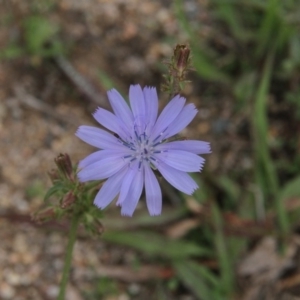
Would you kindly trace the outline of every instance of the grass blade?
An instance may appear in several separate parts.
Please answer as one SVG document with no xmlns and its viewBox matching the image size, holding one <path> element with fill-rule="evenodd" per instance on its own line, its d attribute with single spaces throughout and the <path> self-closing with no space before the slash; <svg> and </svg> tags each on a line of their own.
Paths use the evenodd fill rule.
<svg viewBox="0 0 300 300">
<path fill-rule="evenodd" d="M 139 231 L 137 232 L 107 232 L 103 234 L 103 240 L 114 243 L 131 247 L 141 251 L 151 256 L 156 256 L 165 257 L 171 259 L 186 258 L 192 256 L 211 256 L 211 250 L 207 248 L 199 246 L 193 243 L 187 241 L 181 240 L 180 241 L 167 239 L 166 237 L 159 234 L 147 231 Z"/>
</svg>

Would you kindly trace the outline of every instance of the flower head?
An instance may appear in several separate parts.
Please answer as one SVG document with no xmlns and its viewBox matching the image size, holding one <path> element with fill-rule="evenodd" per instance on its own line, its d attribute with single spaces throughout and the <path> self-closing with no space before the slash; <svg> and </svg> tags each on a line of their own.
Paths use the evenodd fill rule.
<svg viewBox="0 0 300 300">
<path fill-rule="evenodd" d="M 197 154 L 210 153 L 210 146 L 207 142 L 192 140 L 168 141 L 168 139 L 183 130 L 193 119 L 198 111 L 193 104 L 185 104 L 186 99 L 178 95 L 173 98 L 158 116 L 158 100 L 156 89 L 151 87 L 142 88 L 138 85 L 131 85 L 129 92 L 130 108 L 118 92 L 114 89 L 108 92 L 108 97 L 114 113 L 101 108 L 97 109 L 93 116 L 102 126 L 113 133 L 110 133 L 102 129 L 90 126 L 80 126 L 76 134 L 81 139 L 87 143 L 100 149 L 80 161 L 78 177 L 81 182 L 107 179 L 96 196 L 94 204 L 101 209 L 105 208 L 119 193 L 117 205 L 121 206 L 122 215 L 132 216 L 145 186 L 146 202 L 150 215 L 160 215 L 162 207 L 162 195 L 160 187 L 152 169 L 157 169 L 168 182 L 179 190 L 187 194 L 191 194 L 199 187 L 196 183 L 187 173 L 200 171 L 204 163 L 204 159 Z"/>
</svg>

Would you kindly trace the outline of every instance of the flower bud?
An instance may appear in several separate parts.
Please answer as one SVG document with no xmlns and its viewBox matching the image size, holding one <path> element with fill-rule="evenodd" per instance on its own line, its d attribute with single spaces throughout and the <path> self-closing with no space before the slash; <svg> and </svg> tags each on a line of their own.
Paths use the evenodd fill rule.
<svg viewBox="0 0 300 300">
<path fill-rule="evenodd" d="M 69 155 L 65 153 L 66 154 L 60 154 L 55 158 L 55 162 L 59 170 L 65 177 L 71 181 L 74 181 L 73 174 L 72 164 Z"/>
<path fill-rule="evenodd" d="M 184 74 L 185 70 L 189 67 L 190 59 L 190 49 L 187 45 L 183 44 L 177 44 L 174 50 L 174 67 L 178 72 L 178 76 L 180 77 L 184 76 Z"/>
<path fill-rule="evenodd" d="M 49 207 L 45 209 L 32 215 L 31 219 L 39 224 L 40 224 L 44 222 L 48 221 L 55 218 L 55 211 L 53 207 Z"/>
<path fill-rule="evenodd" d="M 188 45 L 182 44 L 177 44 L 174 50 L 174 52 L 170 60 L 164 63 L 168 66 L 168 73 L 163 75 L 165 81 L 162 85 L 162 91 L 165 91 L 169 93 L 171 97 L 175 96 L 178 93 L 184 88 L 184 84 L 187 82 L 186 80 L 187 71 L 190 69 L 191 61 L 190 55 L 191 51 Z"/>
<path fill-rule="evenodd" d="M 76 198 L 72 191 L 69 191 L 64 197 L 62 200 L 61 204 L 61 208 L 65 209 L 69 207 L 74 203 Z"/>
<path fill-rule="evenodd" d="M 104 229 L 103 225 L 99 220 L 95 220 L 94 225 L 94 233 L 97 235 L 102 235 L 104 231 Z"/>
<path fill-rule="evenodd" d="M 100 234 L 100 235 L 104 232 L 104 228 L 102 223 L 98 220 L 96 222 L 96 226 L 98 234 Z"/>
</svg>

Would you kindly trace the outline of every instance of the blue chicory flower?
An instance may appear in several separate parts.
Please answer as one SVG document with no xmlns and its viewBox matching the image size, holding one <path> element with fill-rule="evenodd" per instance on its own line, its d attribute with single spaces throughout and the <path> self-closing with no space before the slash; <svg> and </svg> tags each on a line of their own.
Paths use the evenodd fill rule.
<svg viewBox="0 0 300 300">
<path fill-rule="evenodd" d="M 145 193 L 148 210 L 152 216 L 161 214 L 162 206 L 162 195 L 160 186 L 153 170 L 157 169 L 168 182 L 180 191 L 190 195 L 199 187 L 187 172 L 200 172 L 205 160 L 197 154 L 210 154 L 210 146 L 208 142 L 193 140 L 185 140 L 167 141 L 182 130 L 193 120 L 197 112 L 193 103 L 185 105 L 186 99 L 178 95 L 171 100 L 158 117 L 158 99 L 156 89 L 148 86 L 143 89 L 138 85 L 131 85 L 129 92 L 130 108 L 120 94 L 114 88 L 108 92 L 108 97 L 114 113 L 99 107 L 93 115 L 98 122 L 112 133 L 106 131 L 102 129 L 90 126 L 80 126 L 75 135 L 87 143 L 100 149 L 79 162 L 78 178 L 82 182 L 107 179 L 96 196 L 94 204 L 102 210 L 118 195 L 117 205 L 121 206 L 121 215 L 132 216 L 145 186 Z"/>
</svg>

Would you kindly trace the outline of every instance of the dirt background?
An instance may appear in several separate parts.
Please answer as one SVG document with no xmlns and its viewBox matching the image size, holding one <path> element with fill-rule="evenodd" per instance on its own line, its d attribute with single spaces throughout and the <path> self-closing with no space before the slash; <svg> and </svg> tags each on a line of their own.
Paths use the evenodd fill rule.
<svg viewBox="0 0 300 300">
<path fill-rule="evenodd" d="M 30 215 L 41 207 L 43 195 L 51 183 L 46 172 L 53 167 L 53 159 L 60 153 L 68 153 L 75 163 L 94 150 L 76 138 L 74 134 L 79 125 L 95 125 L 91 113 L 99 106 L 109 108 L 106 93 L 108 83 L 101 74 L 113 81 L 113 85 L 126 95 L 130 84 L 139 84 L 159 87 L 162 80 L 162 61 L 171 56 L 175 44 L 185 42 L 188 38 L 180 28 L 174 14 L 172 1 L 127 0 L 103 1 L 98 0 L 80 1 L 71 0 L 53 1 L 0 1 L 0 48 L 5 49 L 12 44 L 21 44 L 22 56 L 0 59 L 0 299 L 27 300 L 47 300 L 56 299 L 66 243 L 67 224 L 49 224 L 37 225 L 31 221 Z M 91 239 L 84 232 L 80 232 L 75 248 L 72 272 L 66 300 L 94 299 L 117 300 L 140 299 L 156 299 L 161 289 L 166 299 L 192 300 L 197 299 L 188 289 L 182 288 L 174 292 L 166 287 L 166 277 L 162 265 L 150 261 L 141 254 L 124 247 L 117 247 L 97 239 Z M 200 97 L 209 87 L 208 83 L 200 79 L 194 72 L 190 76 L 191 82 L 183 91 L 189 102 L 195 103 L 200 110 L 192 124 L 183 132 L 183 136 L 212 142 L 213 154 L 207 157 L 204 173 L 214 176 L 226 174 L 237 167 L 243 181 L 253 163 L 247 112 L 237 114 L 229 96 L 220 89 L 220 97 Z M 64 59 L 55 59 L 31 53 L 26 44 L 23 21 L 37 12 L 59 27 L 56 35 L 64 46 Z M 276 246 L 272 238 L 265 238 L 257 255 L 263 260 L 272 257 L 270 274 L 251 282 L 241 283 L 241 287 L 249 286 L 249 290 L 243 293 L 245 299 L 259 299 L 253 296 L 261 286 L 269 286 L 270 278 L 276 280 L 278 273 L 289 264 L 297 252 L 299 240 L 294 239 L 285 257 L 281 258 L 274 253 Z M 202 37 L 209 33 L 209 20 L 205 8 L 206 1 L 185 1 L 190 19 L 203 21 Z M 254 255 L 238 267 L 242 278 L 256 277 L 262 271 L 251 267 L 256 261 Z M 109 222 L 102 222 L 107 229 L 120 221 L 119 210 L 112 205 L 108 210 Z M 146 212 L 145 203 L 141 200 L 136 213 Z M 135 272 L 133 266 L 138 258 L 144 267 Z M 168 101 L 167 96 L 161 93 L 161 107 Z M 177 204 L 167 199 L 165 210 Z M 104 286 L 110 286 L 104 296 L 100 293 Z M 109 278 L 100 284 L 99 277 Z M 293 296 L 279 299 L 300 299 Z"/>
</svg>

